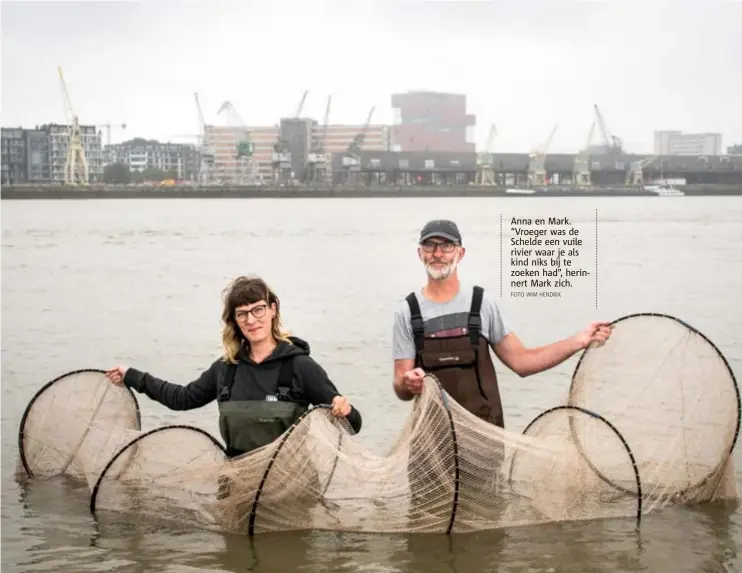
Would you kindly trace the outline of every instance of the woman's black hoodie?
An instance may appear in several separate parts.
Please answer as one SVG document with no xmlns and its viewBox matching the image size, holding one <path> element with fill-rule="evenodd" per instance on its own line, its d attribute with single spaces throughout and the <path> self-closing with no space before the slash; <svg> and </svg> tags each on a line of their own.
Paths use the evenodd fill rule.
<svg viewBox="0 0 742 573">
<path fill-rule="evenodd" d="M 290 398 L 303 405 L 331 404 L 334 397 L 340 394 L 322 367 L 311 357 L 309 343 L 296 337 L 290 337 L 291 343 L 281 341 L 270 355 L 262 363 L 256 363 L 250 359 L 248 349 L 243 345 L 238 355 L 238 363 L 231 395 L 232 400 L 265 400 L 267 395 L 276 395 L 280 368 L 284 360 L 293 357 L 293 381 Z M 126 385 L 173 410 L 189 410 L 204 406 L 216 399 L 226 376 L 228 365 L 223 358 L 219 358 L 195 380 L 184 386 L 165 381 L 134 368 L 129 368 L 123 380 Z M 354 431 L 359 432 L 362 425 L 361 414 L 352 406 L 347 419 Z"/>
</svg>

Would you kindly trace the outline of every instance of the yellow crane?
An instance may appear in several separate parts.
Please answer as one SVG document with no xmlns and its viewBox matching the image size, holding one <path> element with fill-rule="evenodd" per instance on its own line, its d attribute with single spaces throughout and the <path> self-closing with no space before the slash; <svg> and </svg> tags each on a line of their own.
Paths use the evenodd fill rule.
<svg viewBox="0 0 742 573">
<path fill-rule="evenodd" d="M 550 145 L 558 126 L 555 124 L 549 136 L 543 145 L 534 149 L 531 153 L 529 158 L 528 173 L 528 178 L 529 186 L 542 186 L 547 184 L 547 173 L 545 165 L 546 158 L 548 151 Z"/>
<path fill-rule="evenodd" d="M 88 162 L 83 148 L 80 127 L 77 115 L 74 113 L 61 67 L 57 67 L 62 89 L 68 135 L 67 150 L 64 172 L 64 182 L 68 185 L 87 185 L 90 179 Z"/>
<path fill-rule="evenodd" d="M 494 160 L 493 152 L 494 148 L 494 140 L 497 134 L 496 128 L 495 124 L 492 124 L 490 130 L 486 145 L 485 151 L 481 153 L 477 154 L 477 165 L 476 184 L 484 186 L 492 186 L 496 185 L 495 179 Z"/>
<path fill-rule="evenodd" d="M 591 152 L 591 143 L 596 125 L 594 121 L 588 135 L 586 143 L 583 149 L 579 151 L 575 159 L 573 171 L 573 182 L 578 186 L 589 186 L 591 183 L 590 160 Z"/>
</svg>

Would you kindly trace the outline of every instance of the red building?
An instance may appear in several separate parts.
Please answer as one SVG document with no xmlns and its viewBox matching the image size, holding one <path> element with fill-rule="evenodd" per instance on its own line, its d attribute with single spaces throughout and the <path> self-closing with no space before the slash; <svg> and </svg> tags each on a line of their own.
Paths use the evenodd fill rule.
<svg viewBox="0 0 742 573">
<path fill-rule="evenodd" d="M 392 106 L 395 118 L 390 137 L 393 151 L 475 152 L 474 127 L 476 123 L 475 115 L 466 113 L 466 95 L 434 92 L 408 92 L 404 94 L 392 94 Z"/>
</svg>

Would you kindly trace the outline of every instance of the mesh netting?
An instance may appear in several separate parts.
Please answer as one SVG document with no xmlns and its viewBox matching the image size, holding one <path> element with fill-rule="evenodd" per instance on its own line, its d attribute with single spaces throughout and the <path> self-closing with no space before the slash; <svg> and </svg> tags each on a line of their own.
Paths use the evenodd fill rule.
<svg viewBox="0 0 742 573">
<path fill-rule="evenodd" d="M 703 336 L 670 316 L 638 315 L 616 321 L 613 336 L 604 346 L 588 348 L 577 366 L 567 404 L 544 411 L 520 434 L 504 430 L 471 415 L 443 391 L 435 376 L 429 375 L 392 447 L 382 455 L 375 454 L 355 437 L 346 420 L 332 416 L 327 405 L 310 409 L 276 441 L 246 455 L 228 460 L 220 443 L 205 431 L 189 426 L 165 426 L 142 432 L 135 400 L 129 391 L 113 386 L 96 370 L 69 374 L 49 384 L 32 400 L 21 424 L 21 453 L 27 473 L 36 476 L 68 475 L 88 480 L 92 512 L 117 512 L 135 519 L 159 520 L 223 532 L 254 533 L 306 529 L 376 532 L 463 532 L 556 521 L 640 516 L 670 504 L 739 498 L 731 458 L 739 424 L 739 395 L 733 374 L 717 349 Z"/>
<path fill-rule="evenodd" d="M 668 500 L 706 501 L 724 484 L 731 469 L 731 454 L 738 436 L 740 420 L 740 400 L 738 387 L 731 369 L 719 350 L 703 335 L 683 322 L 670 316 L 655 314 L 630 315 L 617 321 L 608 345 L 591 348 L 583 354 L 574 373 L 567 404 L 583 407 L 599 413 L 614 424 L 630 445 L 636 459 L 648 510 Z M 612 480 L 611 473 L 603 473 L 606 480 Z"/>
<path fill-rule="evenodd" d="M 19 434 L 19 451 L 20 463 L 28 476 L 41 478 L 64 474 L 78 479 L 97 474 L 123 444 L 140 430 L 140 415 L 137 401 L 131 390 L 112 385 L 102 370 L 86 369 L 65 374 L 44 385 L 31 399 L 21 419 Z"/>
</svg>

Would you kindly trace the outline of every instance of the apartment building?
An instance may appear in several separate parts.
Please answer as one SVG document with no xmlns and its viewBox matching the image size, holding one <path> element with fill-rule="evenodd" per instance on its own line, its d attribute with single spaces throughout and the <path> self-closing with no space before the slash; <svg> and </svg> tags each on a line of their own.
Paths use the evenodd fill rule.
<svg viewBox="0 0 742 573">
<path fill-rule="evenodd" d="M 705 156 L 722 155 L 722 138 L 721 134 L 715 133 L 707 133 L 685 134 L 679 131 L 655 131 L 654 136 L 654 153 L 657 155 L 680 155 Z"/>
<path fill-rule="evenodd" d="M 49 154 L 49 166 L 51 182 L 56 183 L 65 183 L 65 171 L 69 142 L 68 125 L 46 124 L 39 128 L 47 134 Z M 92 125 L 80 125 L 81 142 L 88 165 L 90 183 L 102 181 L 104 164 L 103 164 L 101 132 Z"/>
<path fill-rule="evenodd" d="M 65 167 L 69 138 L 67 125 L 47 124 L 32 129 L 18 128 L 2 128 L 2 172 L 1 179 L 3 183 L 45 183 L 65 183 Z M 95 126 L 81 126 L 81 137 L 83 147 L 89 167 L 90 182 L 98 181 L 102 178 L 103 168 L 100 132 L 96 131 Z"/>
<path fill-rule="evenodd" d="M 148 140 L 141 138 L 134 139 L 105 147 L 105 154 L 109 162 L 121 164 L 128 166 L 129 170 L 141 172 L 148 168 L 154 168 L 175 174 L 178 180 L 194 181 L 198 178 L 199 163 L 198 150 L 194 145 L 177 143 L 164 143 L 154 140 Z"/>
<path fill-rule="evenodd" d="M 0 182 L 3 184 L 17 184 L 27 182 L 27 145 L 26 130 L 20 128 L 16 129 L 10 128 L 2 128 L 0 136 L 0 147 L 2 158 L 0 173 Z"/>
</svg>

